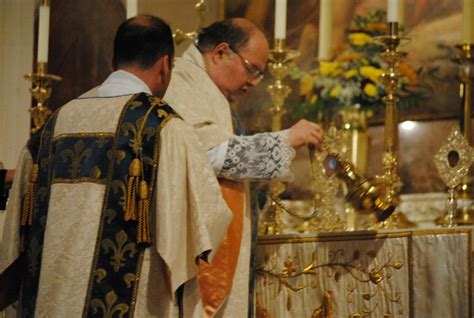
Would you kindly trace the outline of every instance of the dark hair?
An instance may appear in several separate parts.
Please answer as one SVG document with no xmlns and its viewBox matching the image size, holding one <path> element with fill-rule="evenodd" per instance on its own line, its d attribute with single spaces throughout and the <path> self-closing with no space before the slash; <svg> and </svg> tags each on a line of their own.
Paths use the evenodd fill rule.
<svg viewBox="0 0 474 318">
<path fill-rule="evenodd" d="M 137 66 L 143 69 L 147 69 L 154 65 L 163 55 L 168 55 L 171 67 L 174 55 L 174 47 L 171 29 L 169 25 L 162 19 L 151 15 L 141 15 L 129 19 L 123 22 L 119 27 L 115 36 L 114 43 L 113 64 L 114 68 L 131 65 Z"/>
<path fill-rule="evenodd" d="M 237 50 L 241 48 L 246 45 L 249 39 L 249 31 L 241 27 L 234 24 L 230 18 L 226 20 L 220 21 L 214 23 L 209 26 L 204 28 L 199 32 L 198 37 L 198 41 L 197 46 L 201 52 L 207 52 L 211 50 L 220 43 L 225 42 L 229 44 L 233 48 Z"/>
</svg>

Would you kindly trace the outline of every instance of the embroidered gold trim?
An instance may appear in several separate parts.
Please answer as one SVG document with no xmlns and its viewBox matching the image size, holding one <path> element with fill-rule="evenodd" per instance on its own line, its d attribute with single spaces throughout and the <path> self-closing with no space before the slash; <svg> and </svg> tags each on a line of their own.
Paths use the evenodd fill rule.
<svg viewBox="0 0 474 318">
<path fill-rule="evenodd" d="M 83 177 L 81 178 L 70 179 L 60 178 L 54 178 L 51 183 L 52 184 L 58 184 L 62 183 L 67 184 L 89 183 L 93 183 L 98 184 L 105 185 L 107 181 L 107 179 L 103 178 L 102 179 L 98 179 L 87 177 Z"/>
<path fill-rule="evenodd" d="M 54 137 L 52 142 L 55 142 L 62 139 L 71 138 L 88 138 L 92 137 L 95 138 L 114 137 L 114 133 L 96 132 L 92 132 L 90 133 L 64 133 Z"/>
</svg>

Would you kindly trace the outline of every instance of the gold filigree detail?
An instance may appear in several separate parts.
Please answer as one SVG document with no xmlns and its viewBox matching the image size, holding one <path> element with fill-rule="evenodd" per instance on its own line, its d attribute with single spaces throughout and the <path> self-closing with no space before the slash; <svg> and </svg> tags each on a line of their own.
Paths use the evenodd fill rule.
<svg viewBox="0 0 474 318">
<path fill-rule="evenodd" d="M 83 160 L 87 161 L 92 154 L 92 150 L 88 148 L 86 149 L 83 141 L 79 140 L 74 144 L 73 149 L 66 149 L 61 152 L 61 157 L 64 163 L 67 163 L 70 159 L 71 161 L 68 172 L 73 179 L 76 177 L 81 167 L 82 167 L 81 162 Z"/>
<path fill-rule="evenodd" d="M 132 287 L 132 283 L 134 283 L 137 279 L 136 275 L 132 273 L 128 273 L 124 275 L 123 279 L 127 286 L 127 288 L 131 288 Z"/>
<path fill-rule="evenodd" d="M 334 299 L 333 295 L 331 291 L 325 291 L 325 292 L 322 305 L 314 310 L 312 314 L 311 318 L 333 318 L 334 312 Z"/>
<path fill-rule="evenodd" d="M 440 176 L 445 184 L 450 188 L 454 188 L 459 185 L 467 174 L 472 163 L 474 153 L 467 141 L 460 131 L 458 126 L 454 126 L 447 140 L 443 144 L 434 158 L 434 162 Z"/>
<path fill-rule="evenodd" d="M 117 301 L 117 296 L 114 291 L 110 291 L 105 297 L 106 303 L 101 300 L 96 298 L 91 300 L 90 305 L 93 310 L 93 314 L 97 314 L 100 308 L 102 312 L 104 318 L 112 318 L 117 312 L 119 318 L 123 317 L 125 313 L 129 312 L 129 307 L 126 303 L 115 304 Z"/>
<path fill-rule="evenodd" d="M 361 262 L 361 254 L 359 250 L 354 250 L 351 256 L 348 260 L 344 260 L 345 252 L 342 248 L 334 251 L 329 251 L 329 261 L 326 263 L 318 264 L 316 260 L 316 251 L 313 252 L 311 261 L 303 266 L 300 266 L 297 256 L 287 256 L 279 269 L 278 263 L 279 255 L 272 257 L 261 266 L 257 267 L 257 275 L 262 277 L 264 286 L 271 285 L 277 283 L 277 289 L 273 296 L 275 298 L 279 297 L 283 289 L 287 290 L 286 308 L 289 312 L 292 306 L 291 299 L 293 293 L 309 288 L 314 289 L 319 288 L 318 279 L 318 275 L 323 274 L 332 279 L 338 284 L 343 274 L 348 274 L 352 278 L 353 282 L 348 283 L 347 288 L 346 295 L 348 303 L 353 303 L 353 295 L 356 290 L 357 284 L 362 284 L 370 288 L 375 286 L 375 293 L 362 293 L 362 297 L 367 303 L 360 310 L 358 314 L 365 315 L 372 313 L 379 307 L 383 307 L 387 315 L 391 315 L 389 303 L 399 305 L 398 314 L 404 314 L 404 305 L 402 304 L 400 292 L 391 290 L 385 286 L 390 283 L 394 271 L 401 270 L 404 266 L 403 261 L 395 260 L 391 252 L 386 253 L 387 261 L 380 265 L 377 258 L 377 253 L 372 250 L 366 252 L 364 256 L 369 259 L 374 265 L 370 268 L 365 268 Z M 309 282 L 305 283 L 301 283 L 297 278 L 306 276 L 310 278 Z M 372 299 L 376 299 L 376 303 L 372 308 L 369 303 Z M 313 314 L 318 313 L 317 309 Z"/>
<path fill-rule="evenodd" d="M 125 265 L 124 261 L 125 255 L 128 252 L 130 258 L 134 256 L 137 251 L 136 244 L 132 242 L 127 244 L 126 244 L 128 237 L 126 233 L 122 230 L 115 235 L 115 242 L 110 239 L 104 239 L 101 244 L 103 249 L 104 249 L 105 253 L 109 253 L 109 249 L 112 250 L 113 254 L 111 258 L 110 264 L 113 266 L 115 271 L 118 272 L 120 268 Z"/>
<path fill-rule="evenodd" d="M 96 278 L 96 282 L 99 283 L 107 276 L 107 273 L 104 269 L 100 268 L 99 268 L 94 271 L 94 275 Z"/>
</svg>

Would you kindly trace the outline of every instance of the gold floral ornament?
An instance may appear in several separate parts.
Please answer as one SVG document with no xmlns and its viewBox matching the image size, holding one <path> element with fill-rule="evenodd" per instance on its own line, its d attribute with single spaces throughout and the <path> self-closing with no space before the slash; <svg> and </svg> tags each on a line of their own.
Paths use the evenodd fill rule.
<svg viewBox="0 0 474 318">
<path fill-rule="evenodd" d="M 334 59 L 330 61 L 320 61 L 313 69 L 304 70 L 294 66 L 291 73 L 292 78 L 299 81 L 299 92 L 301 99 L 296 103 L 289 105 L 295 118 L 304 117 L 311 120 L 324 118 L 329 120 L 342 109 L 349 106 L 360 105 L 360 110 L 371 114 L 384 107 L 381 97 L 385 95 L 385 90 L 381 76 L 386 66 L 385 62 L 380 58 L 381 44 L 375 41 L 375 37 L 386 34 L 385 12 L 378 10 L 372 12 L 366 16 L 356 16 L 355 21 L 357 29 L 348 31 L 348 41 L 345 47 L 335 55 Z M 430 79 L 436 77 L 436 68 L 432 68 L 425 71 L 421 68 L 417 69 L 406 63 L 402 62 L 398 66 L 397 70 L 400 75 L 399 87 L 400 97 L 400 106 L 411 106 L 418 105 L 423 99 L 427 99 L 433 90 Z"/>
</svg>

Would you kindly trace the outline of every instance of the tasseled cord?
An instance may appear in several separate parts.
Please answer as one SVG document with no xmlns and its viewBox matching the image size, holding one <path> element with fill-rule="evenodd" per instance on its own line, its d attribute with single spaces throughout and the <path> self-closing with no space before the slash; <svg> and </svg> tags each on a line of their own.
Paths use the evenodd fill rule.
<svg viewBox="0 0 474 318">
<path fill-rule="evenodd" d="M 147 182 L 144 180 L 140 180 L 140 176 L 142 173 L 141 163 L 140 159 L 136 158 L 132 160 L 129 169 L 129 178 L 127 188 L 127 198 L 124 217 L 125 221 L 137 221 L 137 243 L 142 244 L 151 244 L 151 234 L 149 222 L 149 194 Z M 138 197 L 138 203 L 136 202 Z"/>
<path fill-rule="evenodd" d="M 23 208 L 21 222 L 22 226 L 32 225 L 33 213 L 35 202 L 37 186 L 37 182 L 39 171 L 39 164 L 34 164 L 31 170 L 27 186 L 23 204 Z"/>
<path fill-rule="evenodd" d="M 148 186 L 146 181 L 142 180 L 140 183 L 139 196 L 140 198 L 138 206 L 138 220 L 137 239 L 137 243 L 148 244 L 152 243 L 151 239 L 149 219 L 149 204 L 150 206 L 149 197 L 149 193 Z"/>
<path fill-rule="evenodd" d="M 132 161 L 129 167 L 129 178 L 127 188 L 127 197 L 124 217 L 125 221 L 133 220 L 137 220 L 137 214 L 136 210 L 137 206 L 137 195 L 139 188 L 139 178 L 141 174 L 141 163 L 140 159 L 136 158 L 132 160 Z"/>
<path fill-rule="evenodd" d="M 25 237 L 27 228 L 32 225 L 34 208 L 35 207 L 35 203 L 37 188 L 37 183 L 39 171 L 39 164 L 34 164 L 30 172 L 29 181 L 28 181 L 24 198 L 23 205 L 21 220 L 22 233 L 21 240 L 21 251 L 23 252 L 26 247 L 26 241 Z"/>
</svg>

